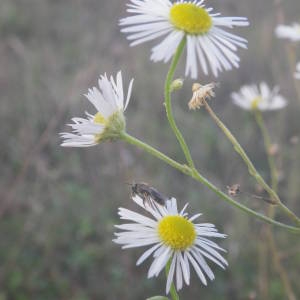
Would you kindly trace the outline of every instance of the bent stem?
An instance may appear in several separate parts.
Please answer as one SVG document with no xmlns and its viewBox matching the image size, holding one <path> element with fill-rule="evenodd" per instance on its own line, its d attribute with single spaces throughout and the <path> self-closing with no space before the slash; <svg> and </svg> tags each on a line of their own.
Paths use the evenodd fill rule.
<svg viewBox="0 0 300 300">
<path fill-rule="evenodd" d="M 232 198 L 223 192 L 207 179 L 203 176 L 196 170 L 184 164 L 181 164 L 166 155 L 149 145 L 132 136 L 125 132 L 120 133 L 120 139 L 139 148 L 156 157 L 168 164 L 172 166 L 172 167 L 193 178 L 206 186 L 219 196 L 222 200 L 227 202 L 231 205 L 243 211 L 248 214 L 253 216 L 263 221 L 268 223 L 285 229 L 292 233 L 300 234 L 300 228 L 292 226 L 290 226 L 274 220 L 251 209 L 245 206 Z"/>
<path fill-rule="evenodd" d="M 293 221 L 298 225 L 300 225 L 300 219 L 288 208 L 282 203 L 279 197 L 275 191 L 269 186 L 258 172 L 242 147 L 237 140 L 230 131 L 225 125 L 218 117 L 211 108 L 205 100 L 203 103 L 206 109 L 212 118 L 218 126 L 221 129 L 232 144 L 235 150 L 241 157 L 247 166 L 250 174 L 254 177 L 259 184 L 267 191 L 271 198 L 280 209 Z"/>
<path fill-rule="evenodd" d="M 272 258 L 274 266 L 279 275 L 289 300 L 297 300 L 294 293 L 287 273 L 283 265 L 282 266 L 280 255 L 279 255 L 274 236 L 272 229 L 268 226 L 266 229 L 266 235 Z M 268 160 L 271 178 L 271 185 L 274 191 L 277 192 L 278 184 L 278 177 L 275 163 L 274 158 L 270 153 L 271 141 L 270 135 L 268 130 L 265 124 L 262 114 L 259 110 L 255 110 L 254 115 L 257 123 L 261 131 L 264 143 L 265 150 Z M 268 207 L 267 216 L 274 219 L 275 211 L 273 205 Z"/>
<path fill-rule="evenodd" d="M 179 143 L 184 154 L 188 164 L 191 168 L 195 168 L 193 160 L 188 147 L 185 141 L 183 136 L 177 126 L 173 115 L 171 103 L 171 86 L 173 79 L 175 71 L 186 44 L 186 37 L 184 37 L 177 48 L 175 55 L 173 57 L 167 76 L 165 82 L 164 92 L 165 102 L 166 114 L 170 125 Z"/>
<path fill-rule="evenodd" d="M 174 283 L 172 281 L 170 289 L 170 293 L 172 298 L 172 300 L 179 300 L 179 296 L 176 290 Z M 168 280 L 169 269 L 170 271 L 171 260 L 169 260 L 165 268 L 166 279 L 167 278 Z"/>
</svg>

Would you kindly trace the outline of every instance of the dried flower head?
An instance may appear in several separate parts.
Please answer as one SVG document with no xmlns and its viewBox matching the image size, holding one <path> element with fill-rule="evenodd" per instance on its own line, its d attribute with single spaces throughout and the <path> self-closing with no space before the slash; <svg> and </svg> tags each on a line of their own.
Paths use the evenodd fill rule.
<svg viewBox="0 0 300 300">
<path fill-rule="evenodd" d="M 194 83 L 192 87 L 193 95 L 192 99 L 189 101 L 188 105 L 190 110 L 193 110 L 200 109 L 200 107 L 204 105 L 204 104 L 207 99 L 212 99 L 210 98 L 215 97 L 215 94 L 213 90 L 217 85 L 218 84 L 213 82 L 206 85 L 202 85 L 198 83 Z"/>
</svg>

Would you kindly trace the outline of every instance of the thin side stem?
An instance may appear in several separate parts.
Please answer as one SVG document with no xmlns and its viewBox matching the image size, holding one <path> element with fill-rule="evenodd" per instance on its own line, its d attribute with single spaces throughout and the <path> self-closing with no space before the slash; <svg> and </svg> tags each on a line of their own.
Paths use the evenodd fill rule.
<svg viewBox="0 0 300 300">
<path fill-rule="evenodd" d="M 203 103 L 206 109 L 212 118 L 218 126 L 221 129 L 232 144 L 235 150 L 241 157 L 247 166 L 250 174 L 254 177 L 259 184 L 267 191 L 271 198 L 289 218 L 293 221 L 298 225 L 300 225 L 300 219 L 288 208 L 282 203 L 279 197 L 275 191 L 269 186 L 258 172 L 242 147 L 237 140 L 230 131 L 225 125 L 218 117 L 211 108 L 205 100 Z"/>
<path fill-rule="evenodd" d="M 280 256 L 277 248 L 272 228 L 267 227 L 265 232 L 272 257 L 272 260 L 275 268 L 279 275 L 287 296 L 289 300 L 297 300 L 294 293 L 287 273 L 284 267 L 281 262 Z M 271 177 L 271 185 L 273 190 L 277 193 L 278 183 L 278 179 L 276 167 L 274 159 L 270 152 L 271 140 L 269 132 L 265 124 L 262 114 L 258 109 L 254 113 L 256 121 L 261 131 L 263 137 L 266 155 L 267 155 Z M 274 219 L 275 212 L 274 207 L 270 206 L 267 212 L 267 216 Z"/>
<path fill-rule="evenodd" d="M 271 179 L 271 185 L 272 189 L 276 192 L 278 187 L 278 179 L 276 167 L 274 159 L 275 158 L 271 155 L 270 150 L 272 145 L 270 136 L 268 130 L 265 125 L 262 114 L 259 110 L 255 110 L 254 115 L 257 123 L 261 131 L 264 143 L 265 150 L 267 157 L 270 171 Z"/>
<path fill-rule="evenodd" d="M 292 233 L 300 234 L 300 228 L 290 226 L 274 220 L 254 211 L 235 200 L 223 192 L 203 176 L 196 170 L 191 168 L 185 164 L 181 164 L 149 145 L 126 133 L 127 132 L 122 132 L 120 138 L 124 141 L 137 147 L 158 158 L 176 169 L 200 182 L 206 186 L 218 195 L 222 200 L 227 202 L 233 206 L 243 211 L 248 214 L 268 223 L 285 229 Z"/>
<path fill-rule="evenodd" d="M 165 83 L 164 93 L 165 101 L 166 114 L 171 127 L 179 143 L 184 154 L 188 164 L 191 168 L 195 168 L 193 160 L 188 147 L 183 136 L 177 126 L 173 115 L 171 101 L 171 86 L 173 79 L 175 71 L 186 44 L 186 38 L 184 37 L 180 43 L 173 58 L 166 78 Z"/>
<path fill-rule="evenodd" d="M 171 285 L 170 292 L 172 299 L 173 300 L 179 300 L 179 296 L 176 290 L 174 283 L 172 281 Z M 169 269 L 170 271 L 171 260 L 169 260 L 165 268 L 166 279 L 167 277 L 168 279 Z"/>
<path fill-rule="evenodd" d="M 269 268 L 268 269 L 269 263 L 269 259 L 268 261 L 269 255 L 269 251 L 267 243 L 265 243 L 268 227 L 264 224 L 261 228 L 261 232 L 259 236 L 258 237 L 258 271 L 258 281 L 259 295 L 259 299 L 262 299 L 269 300 Z"/>
<path fill-rule="evenodd" d="M 260 264 L 260 269 L 262 276 L 264 280 L 263 284 L 261 284 L 260 288 L 262 295 L 261 294 L 262 299 L 269 299 L 269 282 L 268 278 L 269 276 L 268 267 L 268 263 L 270 254 L 271 254 L 271 258 L 274 262 L 274 252 L 271 248 L 271 240 L 273 240 L 273 233 L 270 227 L 263 225 L 260 239 L 261 245 L 260 244 L 261 259 L 264 263 L 264 269 L 262 269 Z M 271 186 L 274 191 L 277 191 L 277 173 L 275 163 L 273 158 L 274 157 L 270 155 L 271 141 L 268 131 L 265 125 L 260 111 L 256 110 L 254 113 L 255 119 L 261 131 L 264 143 L 265 151 L 267 156 L 270 174 L 271 180 Z M 269 218 L 274 218 L 275 210 L 273 206 L 269 206 L 266 213 Z M 267 243 L 263 242 L 263 241 L 267 240 Z"/>
<path fill-rule="evenodd" d="M 270 224 L 277 225 L 281 227 L 282 227 L 283 224 L 285 228 L 291 230 L 291 228 L 294 233 L 300 233 L 300 229 L 299 227 L 289 226 L 282 223 L 276 221 L 249 208 L 238 202 L 223 192 L 214 185 L 197 171 L 194 171 L 193 178 L 205 185 L 218 195 L 221 199 L 227 202 L 233 206 L 243 211 L 248 214 L 256 217 Z"/>
<path fill-rule="evenodd" d="M 271 229 L 272 228 L 268 228 L 268 238 L 269 246 L 271 251 L 273 263 L 275 268 L 279 275 L 289 300 L 296 300 L 296 297 L 294 293 L 287 273 L 281 262 L 280 256 L 277 249 L 273 233 Z"/>
<path fill-rule="evenodd" d="M 168 164 L 174 168 L 180 171 L 185 174 L 190 176 L 191 172 L 191 169 L 187 165 L 181 164 L 151 146 L 132 136 L 124 132 L 124 133 L 121 134 L 120 138 L 126 142 L 146 151 L 147 152 L 153 156 L 154 156 Z"/>
</svg>

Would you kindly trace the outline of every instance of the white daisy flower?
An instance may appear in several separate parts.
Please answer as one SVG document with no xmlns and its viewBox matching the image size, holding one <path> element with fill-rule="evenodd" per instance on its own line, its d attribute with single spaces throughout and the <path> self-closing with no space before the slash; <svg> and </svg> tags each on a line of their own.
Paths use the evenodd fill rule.
<svg viewBox="0 0 300 300">
<path fill-rule="evenodd" d="M 219 13 L 212 13 L 213 8 L 206 8 L 203 4 L 204 0 L 194 1 L 183 1 L 183 0 L 172 2 L 168 0 L 131 0 L 127 10 L 132 15 L 120 20 L 120 25 L 123 27 L 121 31 L 128 34 L 128 38 L 133 46 L 155 39 L 162 36 L 166 36 L 161 42 L 152 49 L 151 59 L 155 62 L 161 61 L 168 62 L 172 57 L 183 38 L 186 37 L 187 41 L 186 69 L 185 74 L 197 79 L 198 74 L 198 61 L 204 73 L 207 75 L 210 68 L 214 76 L 218 76 L 218 73 L 224 70 L 230 70 L 234 67 L 238 68 L 240 59 L 235 53 L 239 47 L 243 48 L 247 48 L 247 40 L 236 35 L 230 33 L 221 28 L 232 28 L 235 26 L 246 26 L 250 24 L 245 17 L 221 17 Z"/>
<path fill-rule="evenodd" d="M 97 111 L 97 113 L 93 115 L 86 112 L 87 118 L 80 118 L 76 117 L 71 120 L 75 123 L 67 124 L 73 129 L 73 133 L 67 133 L 65 132 L 60 134 L 64 140 L 61 145 L 65 147 L 86 147 L 93 146 L 104 140 L 118 138 L 119 134 L 125 129 L 125 119 L 123 113 L 128 105 L 132 90 L 133 78 L 130 82 L 126 99 L 125 101 L 123 89 L 123 83 L 121 71 L 119 71 L 116 77 L 116 82 L 112 76 L 108 79 L 107 75 L 101 76 L 98 82 L 99 88 L 94 87 L 88 90 L 88 94 L 85 95 L 89 101 L 93 104 Z"/>
<path fill-rule="evenodd" d="M 275 30 L 275 33 L 278 38 L 287 39 L 292 40 L 290 41 L 295 42 L 300 41 L 300 24 L 296 23 L 295 23 L 290 26 L 284 25 L 278 25 Z"/>
<path fill-rule="evenodd" d="M 298 62 L 298 64 L 296 66 L 296 73 L 295 71 L 294 76 L 296 79 L 300 79 L 300 62 Z"/>
<path fill-rule="evenodd" d="M 193 223 L 202 214 L 197 214 L 189 218 L 185 211 L 187 203 L 179 213 L 177 206 L 177 201 L 173 198 L 167 201 L 166 206 L 162 206 L 145 202 L 137 195 L 132 198 L 136 203 L 152 215 L 152 218 L 140 214 L 124 208 L 119 209 L 120 218 L 131 222 L 129 223 L 115 226 L 122 232 L 114 233 L 117 237 L 113 242 L 123 245 L 122 249 L 148 246 L 148 248 L 137 261 L 137 265 L 139 265 L 152 255 L 153 261 L 148 272 L 148 278 L 158 275 L 166 266 L 170 261 L 170 269 L 167 277 L 166 290 L 167 295 L 174 279 L 178 291 L 182 288 L 184 282 L 189 286 L 190 280 L 190 265 L 193 267 L 202 283 L 207 286 L 207 278 L 211 280 L 215 278 L 213 272 L 205 260 L 209 260 L 224 269 L 228 264 L 226 260 L 220 255 L 218 251 L 226 251 L 208 238 L 225 238 L 226 235 L 219 233 L 213 224 L 205 223 Z"/>
<path fill-rule="evenodd" d="M 287 105 L 287 101 L 284 97 L 279 94 L 279 88 L 280 87 L 276 86 L 271 90 L 265 82 L 261 82 L 259 86 L 253 85 L 247 85 L 242 87 L 239 92 L 234 92 L 231 96 L 235 104 L 246 110 L 258 110 L 262 111 L 271 110 L 279 110 Z"/>
</svg>

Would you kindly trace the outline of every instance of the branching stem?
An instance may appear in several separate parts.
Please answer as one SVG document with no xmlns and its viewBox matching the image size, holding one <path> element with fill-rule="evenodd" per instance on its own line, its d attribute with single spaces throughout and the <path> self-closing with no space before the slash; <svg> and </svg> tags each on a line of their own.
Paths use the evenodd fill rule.
<svg viewBox="0 0 300 300">
<path fill-rule="evenodd" d="M 205 100 L 203 104 L 209 114 L 218 126 L 223 132 L 232 144 L 235 150 L 241 157 L 247 166 L 249 171 L 250 175 L 252 175 L 255 179 L 268 193 L 271 198 L 286 215 L 296 224 L 300 227 L 300 219 L 287 207 L 283 204 L 275 190 L 269 186 L 256 169 L 252 162 L 242 147 L 234 136 L 226 126 L 219 118 L 211 108 Z M 273 176 L 277 176 L 274 172 Z M 276 172 L 276 170 L 272 171 Z"/>
<path fill-rule="evenodd" d="M 300 228 L 292 226 L 290 226 L 274 220 L 254 211 L 240 203 L 223 192 L 207 179 L 203 176 L 197 170 L 190 167 L 184 164 L 179 163 L 151 146 L 130 135 L 125 132 L 123 132 L 120 137 L 122 140 L 139 148 L 154 156 L 168 164 L 174 168 L 200 182 L 206 186 L 214 192 L 223 200 L 227 202 L 233 206 L 243 211 L 248 214 L 258 218 L 259 219 L 273 225 L 278 226 L 287 230 L 292 233 L 300 234 Z"/>
</svg>

